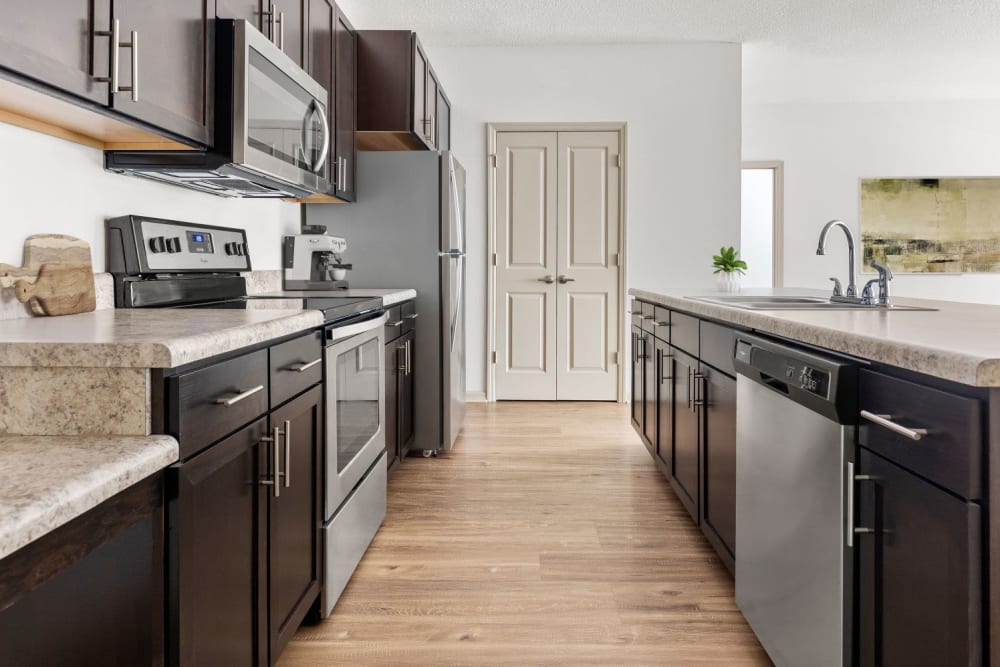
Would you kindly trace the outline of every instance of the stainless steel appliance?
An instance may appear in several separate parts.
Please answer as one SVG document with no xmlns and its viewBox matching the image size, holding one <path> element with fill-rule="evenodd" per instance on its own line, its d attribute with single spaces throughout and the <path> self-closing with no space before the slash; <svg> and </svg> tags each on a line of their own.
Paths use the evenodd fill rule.
<svg viewBox="0 0 1000 667">
<path fill-rule="evenodd" d="M 416 376 L 415 438 L 413 448 L 431 452 L 451 449 L 460 431 L 465 414 L 465 170 L 450 152 L 409 151 L 405 152 L 361 152 L 358 157 L 358 203 L 342 207 L 305 205 L 304 224 L 326 227 L 330 232 L 350 231 L 353 284 L 374 288 L 389 288 L 410 284 L 418 291 L 416 307 L 424 324 L 415 341 L 413 365 L 422 369 Z"/>
<path fill-rule="evenodd" d="M 305 227 L 302 234 L 284 237 L 283 250 L 283 286 L 285 290 L 321 290 L 348 289 L 349 283 L 345 280 L 347 271 L 354 267 L 343 262 L 343 254 L 348 247 L 345 238 L 327 235 L 323 227 Z"/>
<path fill-rule="evenodd" d="M 321 310 L 325 320 L 324 384 L 326 408 L 325 484 L 323 534 L 325 574 L 322 601 L 323 614 L 328 616 L 385 517 L 386 501 L 384 326 L 387 318 L 380 297 L 256 298 L 246 296 L 245 279 L 238 273 L 251 268 L 243 230 L 135 216 L 126 216 L 106 221 L 108 268 L 114 274 L 117 307 L 256 308 L 303 308 Z"/>
<path fill-rule="evenodd" d="M 761 337 L 741 334 L 736 342 L 737 403 L 736 542 L 739 546 L 736 568 L 736 602 L 772 660 L 778 666 L 846 666 L 851 660 L 851 641 L 853 517 L 853 469 L 857 396 L 857 363 L 848 359 L 818 354 Z"/>
<path fill-rule="evenodd" d="M 327 109 L 327 91 L 268 39 L 245 20 L 217 19 L 214 52 L 216 58 L 214 144 L 210 150 L 174 151 L 109 151 L 105 153 L 105 166 L 108 170 L 157 180 L 222 196 L 266 198 L 306 197 L 312 194 L 328 192 L 331 188 L 327 157 L 330 146 L 331 109 Z"/>
</svg>

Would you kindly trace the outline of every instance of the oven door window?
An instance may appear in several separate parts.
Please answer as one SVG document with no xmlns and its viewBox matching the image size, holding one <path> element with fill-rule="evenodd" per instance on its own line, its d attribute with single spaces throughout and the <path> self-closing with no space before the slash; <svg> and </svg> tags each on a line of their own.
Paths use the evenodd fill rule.
<svg viewBox="0 0 1000 667">
<path fill-rule="evenodd" d="M 379 406 L 379 385 L 381 374 L 382 349 L 376 337 L 340 353 L 336 361 L 336 417 L 337 473 L 342 472 L 379 431 L 381 418 Z"/>
<path fill-rule="evenodd" d="M 249 51 L 247 105 L 247 143 L 251 147 L 296 168 L 325 176 L 325 160 L 321 160 L 325 143 L 329 138 L 329 132 L 324 123 L 326 109 L 312 95 L 252 47 Z"/>
</svg>

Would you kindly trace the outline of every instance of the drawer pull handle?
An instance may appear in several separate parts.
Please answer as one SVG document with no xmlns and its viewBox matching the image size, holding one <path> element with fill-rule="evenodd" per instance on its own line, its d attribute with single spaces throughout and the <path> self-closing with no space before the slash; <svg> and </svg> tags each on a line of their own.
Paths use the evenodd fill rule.
<svg viewBox="0 0 1000 667">
<path fill-rule="evenodd" d="M 312 361 L 298 364 L 291 366 L 287 369 L 299 373 L 301 373 L 312 368 L 321 363 L 322 359 L 320 358 Z"/>
<path fill-rule="evenodd" d="M 643 314 L 642 319 L 647 320 L 652 320 L 656 317 L 653 315 L 644 315 Z"/>
<path fill-rule="evenodd" d="M 908 428 L 896 423 L 891 420 L 891 415 L 878 415 L 863 409 L 860 413 L 861 417 L 871 422 L 914 441 L 919 441 L 928 434 L 927 429 L 920 428 L 914 429 Z"/>
<path fill-rule="evenodd" d="M 665 327 L 670 326 L 670 323 L 665 321 L 661 322 L 662 321 L 658 321 L 654 323 L 654 324 L 659 327 Z"/>
<path fill-rule="evenodd" d="M 226 407 L 230 407 L 259 392 L 264 390 L 264 385 L 259 385 L 229 398 L 218 398 L 214 400 L 215 404 L 222 405 Z"/>
<path fill-rule="evenodd" d="M 387 322 L 385 326 L 390 327 L 400 327 L 403 323 L 402 319 L 398 321 L 392 322 Z"/>
<path fill-rule="evenodd" d="M 412 313 L 414 314 L 410 314 L 403 316 L 405 319 L 414 320 L 418 318 L 419 317 L 419 313 Z"/>
</svg>

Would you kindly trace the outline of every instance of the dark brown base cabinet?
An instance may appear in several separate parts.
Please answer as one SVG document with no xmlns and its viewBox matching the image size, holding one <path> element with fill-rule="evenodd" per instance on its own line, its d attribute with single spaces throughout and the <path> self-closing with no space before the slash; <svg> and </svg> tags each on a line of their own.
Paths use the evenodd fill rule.
<svg viewBox="0 0 1000 667">
<path fill-rule="evenodd" d="M 136 484 L 61 527 L 0 560 L 0 664 L 22 667 L 88 667 L 94 665 L 163 665 L 163 475 L 158 474 Z"/>
<path fill-rule="evenodd" d="M 704 421 L 702 425 L 702 500 L 701 509 L 702 529 L 730 571 L 734 571 L 736 546 L 735 542 L 736 520 L 736 379 L 702 363 L 699 369 L 703 378 L 698 399 L 704 414 Z"/>
<path fill-rule="evenodd" d="M 886 665 L 913 666 L 970 666 L 983 664 L 982 511 L 978 504 L 962 500 L 861 447 L 857 469 L 863 480 L 859 482 L 857 526 L 863 531 L 857 535 L 858 664 L 862 667 Z"/>
<path fill-rule="evenodd" d="M 415 323 L 417 315 L 414 300 L 390 308 L 385 337 L 386 440 L 387 467 L 391 470 L 397 462 L 403 460 L 408 454 L 414 439 L 415 401 L 414 388 L 415 372 L 413 351 L 415 343 Z"/>
<path fill-rule="evenodd" d="M 644 373 L 645 367 L 642 350 L 643 343 L 642 332 L 638 326 L 633 326 L 631 342 L 631 421 L 633 426 L 645 442 L 643 425 L 645 414 L 645 403 L 644 399 L 645 387 Z"/>
<path fill-rule="evenodd" d="M 325 439 L 323 390 L 318 373 L 296 371 L 322 357 L 322 332 L 313 332 L 264 349 L 164 379 L 165 429 L 179 438 L 182 461 L 167 470 L 167 575 L 166 656 L 168 665 L 272 665 L 320 596 L 322 564 L 322 452 Z M 206 432 L 228 432 L 233 432 L 212 444 L 189 446 Z M 218 405 L 217 399 L 235 397 L 260 386 L 229 407 Z"/>
</svg>

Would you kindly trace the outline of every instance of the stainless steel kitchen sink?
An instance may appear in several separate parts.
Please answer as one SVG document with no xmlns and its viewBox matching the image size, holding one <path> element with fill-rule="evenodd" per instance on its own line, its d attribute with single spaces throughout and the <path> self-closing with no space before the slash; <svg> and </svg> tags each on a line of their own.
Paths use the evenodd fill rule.
<svg viewBox="0 0 1000 667">
<path fill-rule="evenodd" d="M 893 305 L 885 306 L 856 304 L 832 301 L 827 298 L 814 296 L 803 296 L 728 295 L 724 296 L 692 296 L 688 299 L 749 310 L 847 310 L 883 312 L 888 311 L 934 311 L 938 309 L 924 307 L 904 305 Z"/>
</svg>

